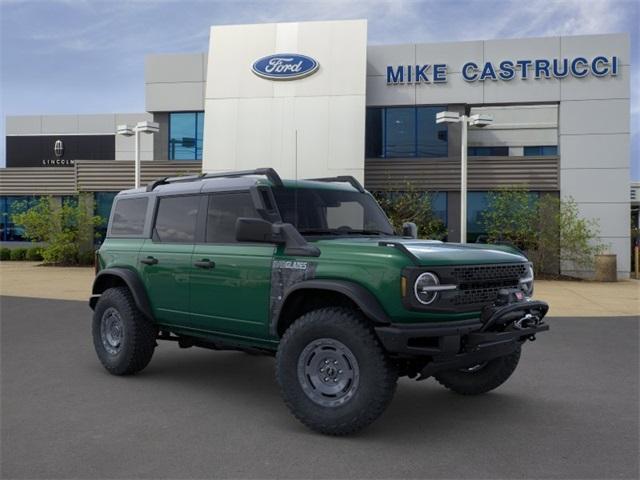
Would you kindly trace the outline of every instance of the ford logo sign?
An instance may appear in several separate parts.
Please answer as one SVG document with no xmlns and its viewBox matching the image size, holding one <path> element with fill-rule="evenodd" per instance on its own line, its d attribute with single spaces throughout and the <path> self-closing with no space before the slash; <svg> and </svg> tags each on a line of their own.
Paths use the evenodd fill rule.
<svg viewBox="0 0 640 480">
<path fill-rule="evenodd" d="M 252 66 L 253 73 L 262 78 L 274 80 L 290 80 L 299 79 L 310 75 L 314 73 L 318 70 L 319 66 L 318 62 L 312 58 L 304 55 L 283 53 L 263 57 L 254 62 Z"/>
</svg>

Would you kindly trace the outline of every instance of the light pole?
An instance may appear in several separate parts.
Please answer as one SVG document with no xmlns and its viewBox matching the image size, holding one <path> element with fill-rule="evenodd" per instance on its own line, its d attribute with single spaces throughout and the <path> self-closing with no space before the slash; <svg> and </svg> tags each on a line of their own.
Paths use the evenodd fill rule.
<svg viewBox="0 0 640 480">
<path fill-rule="evenodd" d="M 468 126 L 484 127 L 492 123 L 493 119 L 491 116 L 483 114 L 477 114 L 469 116 L 465 115 L 461 115 L 457 112 L 443 111 L 436 114 L 436 123 L 461 123 L 462 128 L 461 137 L 461 186 L 460 195 L 461 199 L 460 212 L 460 243 L 466 243 L 467 237 L 467 142 L 467 132 Z"/>
<path fill-rule="evenodd" d="M 134 171 L 134 188 L 140 188 L 140 147 L 139 134 L 142 133 L 151 134 L 159 132 L 159 124 L 155 122 L 143 121 L 137 123 L 133 128 L 125 124 L 117 126 L 116 133 L 126 137 L 135 136 L 135 144 L 134 148 L 135 152 Z"/>
</svg>

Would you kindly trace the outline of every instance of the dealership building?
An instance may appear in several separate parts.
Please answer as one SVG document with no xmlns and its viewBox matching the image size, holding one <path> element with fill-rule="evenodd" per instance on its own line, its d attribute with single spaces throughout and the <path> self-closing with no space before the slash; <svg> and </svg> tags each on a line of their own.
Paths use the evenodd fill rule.
<svg viewBox="0 0 640 480">
<path fill-rule="evenodd" d="M 88 192 L 95 196 L 97 212 L 107 216 L 115 192 L 133 186 L 134 138 L 115 135 L 116 126 L 147 120 L 159 123 L 159 133 L 141 136 L 142 182 L 169 175 L 274 166 L 284 178 L 354 175 L 371 191 L 400 191 L 410 187 L 431 193 L 435 212 L 448 227 L 447 241 L 460 241 L 460 198 L 461 124 L 435 123 L 438 111 L 490 115 L 494 121 L 483 128 L 468 128 L 468 241 L 473 241 L 483 233 L 481 218 L 491 190 L 516 185 L 528 189 L 533 197 L 546 194 L 574 198 L 583 217 L 599 220 L 602 241 L 617 257 L 619 278 L 630 276 L 630 47 L 628 34 L 617 34 L 394 45 L 367 45 L 367 23 L 363 20 L 225 26 L 212 26 L 208 53 L 150 55 L 145 61 L 145 112 L 130 114 L 11 116 L 6 118 L 6 168 L 0 171 L 0 206 L 3 244 L 22 241 L 20 228 L 11 223 L 10 213 L 13 203 L 43 195 L 62 198 Z"/>
</svg>

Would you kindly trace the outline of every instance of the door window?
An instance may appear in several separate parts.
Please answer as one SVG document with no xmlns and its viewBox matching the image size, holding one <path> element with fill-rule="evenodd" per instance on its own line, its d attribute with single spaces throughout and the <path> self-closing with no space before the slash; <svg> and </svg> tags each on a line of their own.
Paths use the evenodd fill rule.
<svg viewBox="0 0 640 480">
<path fill-rule="evenodd" d="M 188 196 L 166 197 L 160 199 L 158 208 L 153 236 L 154 241 L 170 243 L 194 243 L 195 238 L 196 222 L 200 198 L 197 194 Z"/>
<path fill-rule="evenodd" d="M 236 221 L 239 217 L 260 218 L 254 206 L 253 202 L 249 193 L 232 193 L 228 194 L 217 194 L 209 196 L 206 230 L 206 243 L 236 243 Z"/>
</svg>

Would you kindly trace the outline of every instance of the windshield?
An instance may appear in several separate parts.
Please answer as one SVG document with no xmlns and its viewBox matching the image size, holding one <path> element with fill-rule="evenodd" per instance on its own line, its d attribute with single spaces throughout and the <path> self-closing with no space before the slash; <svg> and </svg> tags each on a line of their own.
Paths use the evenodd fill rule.
<svg viewBox="0 0 640 480">
<path fill-rule="evenodd" d="M 374 199 L 369 194 L 356 192 L 328 189 L 318 189 L 277 187 L 273 189 L 274 196 L 284 222 L 293 224 L 302 235 L 394 235 L 393 229 L 382 210 Z"/>
</svg>

